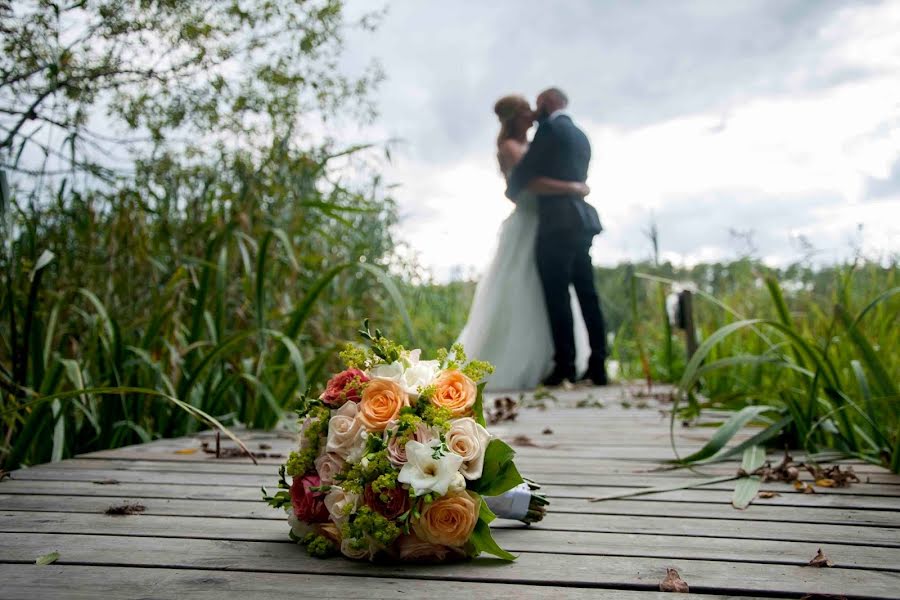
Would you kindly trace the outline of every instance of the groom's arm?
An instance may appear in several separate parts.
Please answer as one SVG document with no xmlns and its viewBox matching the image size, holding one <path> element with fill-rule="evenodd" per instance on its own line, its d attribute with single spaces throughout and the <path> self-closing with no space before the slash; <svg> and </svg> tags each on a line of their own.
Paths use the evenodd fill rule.
<svg viewBox="0 0 900 600">
<path fill-rule="evenodd" d="M 527 188 L 529 182 L 540 175 L 539 167 L 549 156 L 553 143 L 553 133 L 549 123 L 544 123 L 538 129 L 528 150 L 519 163 L 513 169 L 508 180 L 506 196 L 513 201 L 523 189 Z"/>
</svg>

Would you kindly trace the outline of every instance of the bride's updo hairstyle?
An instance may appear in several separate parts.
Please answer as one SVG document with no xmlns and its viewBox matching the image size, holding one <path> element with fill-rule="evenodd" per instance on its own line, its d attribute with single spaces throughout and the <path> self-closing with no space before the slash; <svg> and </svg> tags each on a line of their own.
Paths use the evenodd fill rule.
<svg viewBox="0 0 900 600">
<path fill-rule="evenodd" d="M 530 103 L 521 95 L 508 95 L 501 98 L 495 103 L 494 110 L 501 124 L 501 128 L 498 138 L 498 143 L 515 136 L 515 132 L 514 127 L 516 118 L 524 112 L 531 111 Z"/>
</svg>

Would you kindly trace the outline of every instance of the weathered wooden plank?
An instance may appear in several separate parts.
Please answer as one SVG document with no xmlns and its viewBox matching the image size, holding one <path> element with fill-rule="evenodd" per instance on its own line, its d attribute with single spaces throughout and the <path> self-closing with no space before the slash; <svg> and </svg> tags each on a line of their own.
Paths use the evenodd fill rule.
<svg viewBox="0 0 900 600">
<path fill-rule="evenodd" d="M 686 471 L 668 472 L 607 473 L 592 470 L 576 471 L 570 463 L 557 469 L 528 469 L 527 474 L 533 480 L 548 484 L 579 485 L 612 485 L 624 487 L 648 487 L 703 480 L 701 476 Z M 51 463 L 35 466 L 30 469 L 106 469 L 110 470 L 233 474 L 238 475 L 261 475 L 270 477 L 277 471 L 270 465 L 236 464 L 219 462 L 183 463 L 148 460 L 126 461 L 75 458 L 67 460 L 64 464 Z M 819 493 L 828 493 L 867 495 L 900 495 L 900 476 L 888 473 L 883 475 L 865 475 L 861 477 L 864 482 L 844 488 L 819 487 Z M 733 483 L 725 482 L 703 486 L 706 489 L 732 490 Z M 738 470 L 736 465 L 731 469 L 717 469 L 715 475 L 732 474 Z M 781 483 L 780 488 L 787 491 L 791 488 Z M 773 482 L 771 486 L 779 485 Z"/>
<path fill-rule="evenodd" d="M 296 600 L 300 598 L 343 598 L 349 600 L 378 600 L 398 596 L 418 598 L 427 590 L 427 598 L 434 600 L 458 600 L 462 598 L 478 598 L 482 600 L 541 600 L 550 597 L 584 600 L 597 597 L 598 589 L 493 583 L 454 582 L 452 586 L 424 580 L 260 572 L 248 573 L 224 571 L 217 569 L 167 569 L 163 568 L 96 566 L 0 564 L 0 599 L 67 598 L 73 600 L 95 600 L 99 598 L 116 598 L 120 600 L 145 600 L 149 597 L 162 598 L 190 598 L 194 600 L 216 600 L 262 598 L 273 600 Z M 669 596 L 659 592 L 607 589 L 602 591 L 603 598 L 611 600 L 670 600 Z M 681 594 L 678 600 L 754 600 L 754 598 L 717 595 Z"/>
<path fill-rule="evenodd" d="M 14 472 L 11 477 L 19 481 L 54 481 L 62 483 L 72 481 L 100 481 L 115 480 L 121 483 L 134 483 L 168 485 L 196 485 L 225 488 L 221 493 L 225 498 L 234 488 L 247 487 L 255 489 L 275 483 L 275 476 L 233 474 L 118 470 L 67 469 L 58 468 L 25 469 Z M 827 494 L 800 494 L 785 484 L 767 484 L 766 489 L 782 491 L 783 495 L 767 500 L 769 504 L 787 506 L 849 508 L 896 511 L 897 499 L 889 496 L 875 495 Z M 642 500 L 700 503 L 730 503 L 732 495 L 730 490 L 698 488 L 656 493 L 641 496 Z M 629 486 L 608 486 L 548 484 L 543 488 L 549 498 L 581 498 L 586 499 L 637 489 Z M 869 484 L 857 488 L 875 489 L 890 488 L 893 486 L 878 486 Z"/>
<path fill-rule="evenodd" d="M 644 534 L 692 537 L 765 540 L 900 547 L 900 529 L 885 527 L 861 527 L 849 525 L 828 525 L 785 522 L 745 521 L 721 519 L 678 519 L 667 517 L 640 517 L 609 515 L 583 515 L 568 513 L 553 513 L 530 529 L 577 532 Z M 157 516 L 147 515 L 116 518 L 87 513 L 33 512 L 0 511 L 0 532 L 47 532 L 94 533 L 100 531 L 116 532 L 127 535 L 139 527 L 142 535 L 161 535 L 174 531 L 179 535 L 252 540 L 261 539 L 269 540 L 284 533 L 283 524 L 276 520 L 255 519 L 241 529 L 234 518 Z M 512 521 L 497 521 L 497 528 L 516 528 L 522 525 Z M 150 507 L 152 502 L 144 498 L 141 502 Z"/>
<path fill-rule="evenodd" d="M 72 495 L 72 486 L 85 484 L 67 484 L 65 491 L 71 495 L 61 496 L 59 488 L 50 482 L 8 482 L 0 491 L 15 491 L 15 493 L 0 493 L 0 510 L 54 512 L 101 512 L 113 503 L 123 500 L 140 501 L 147 505 L 150 514 L 216 517 L 281 518 L 259 500 L 259 493 L 243 499 L 214 497 L 206 499 L 186 499 L 182 486 L 177 486 L 170 497 L 164 497 L 156 487 L 138 485 L 90 486 L 86 495 Z M 825 508 L 810 509 L 791 507 L 767 506 L 761 500 L 746 510 L 736 510 L 729 504 L 705 504 L 697 505 L 684 502 L 644 502 L 637 498 L 586 504 L 583 500 L 568 498 L 556 498 L 550 506 L 551 514 L 562 513 L 712 519 L 737 519 L 749 521 L 793 521 L 810 524 L 821 523 L 900 528 L 900 512 Z"/>
<path fill-rule="evenodd" d="M 696 559 L 805 565 L 821 545 L 832 559 L 837 560 L 845 567 L 900 571 L 900 548 L 892 548 L 767 540 L 736 540 L 728 538 L 696 538 L 647 534 L 578 532 L 519 527 L 495 529 L 495 538 L 507 549 L 514 552 L 538 551 L 548 553 Z M 48 520 L 35 519 L 31 513 L 24 513 L 18 525 L 4 526 L 5 520 L 0 516 L 0 531 L 44 531 L 50 523 L 59 533 L 78 534 L 106 533 L 126 536 L 173 537 L 283 542 L 287 541 L 287 527 L 284 515 L 265 506 L 255 508 L 250 518 L 234 516 L 227 519 L 196 516 L 186 517 L 178 513 L 178 501 L 146 502 L 146 511 L 139 516 L 113 517 L 102 514 L 108 507 L 135 501 L 127 498 L 114 498 L 110 501 L 95 503 L 92 513 L 71 513 L 67 516 L 56 513 Z M 263 524 L 251 522 L 249 518 L 268 520 Z M 249 537 L 245 532 L 251 530 L 255 533 Z"/>
<path fill-rule="evenodd" d="M 562 513 L 607 515 L 658 516 L 678 518 L 731 519 L 755 521 L 795 522 L 900 528 L 900 512 L 820 508 L 811 509 L 771 506 L 756 504 L 743 511 L 736 510 L 730 505 L 648 502 L 636 498 L 587 504 L 579 499 L 555 499 L 550 507 L 551 514 Z M 148 514 L 195 516 L 258 518 L 282 518 L 260 501 L 258 496 L 245 499 L 186 499 L 177 491 L 171 499 L 143 494 L 127 494 L 128 486 L 91 486 L 92 495 L 71 495 L 61 496 L 59 487 L 44 487 L 39 488 L 20 487 L 15 494 L 0 494 L 0 509 L 11 511 L 70 512 L 102 512 L 112 504 L 124 501 L 140 501 L 148 506 Z M 7 484 L 0 491 L 12 487 Z M 115 494 L 124 490 L 126 494 Z"/>
<path fill-rule="evenodd" d="M 850 597 L 897 598 L 900 587 L 900 573 L 844 568 L 819 569 L 786 565 L 652 558 L 522 553 L 513 564 L 502 564 L 490 559 L 478 559 L 461 567 L 457 565 L 374 565 L 336 559 L 320 560 L 308 557 L 294 544 L 163 538 L 141 538 L 137 547 L 134 538 L 105 535 L 45 535 L 0 533 L 0 562 L 32 562 L 34 558 L 51 551 L 59 552 L 58 564 L 167 566 L 175 568 L 216 568 L 227 571 L 265 571 L 324 575 L 432 579 L 456 581 L 625 588 L 655 590 L 667 567 L 676 567 L 695 592 L 761 594 L 775 587 L 782 593 L 801 595 L 810 593 L 846 595 Z"/>
</svg>

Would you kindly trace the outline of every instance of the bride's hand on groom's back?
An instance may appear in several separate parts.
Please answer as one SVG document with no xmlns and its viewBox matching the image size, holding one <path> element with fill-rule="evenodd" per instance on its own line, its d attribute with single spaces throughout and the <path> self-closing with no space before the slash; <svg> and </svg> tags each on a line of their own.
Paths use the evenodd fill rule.
<svg viewBox="0 0 900 600">
<path fill-rule="evenodd" d="M 572 193 L 576 195 L 582 196 L 586 196 L 590 194 L 590 187 L 586 183 L 580 182 L 571 182 Z"/>
</svg>

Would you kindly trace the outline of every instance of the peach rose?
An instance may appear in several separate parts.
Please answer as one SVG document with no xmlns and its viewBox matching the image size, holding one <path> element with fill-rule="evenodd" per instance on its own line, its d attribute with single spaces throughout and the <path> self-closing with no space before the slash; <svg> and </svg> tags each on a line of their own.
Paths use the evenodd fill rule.
<svg viewBox="0 0 900 600">
<path fill-rule="evenodd" d="M 334 523 L 315 524 L 314 529 L 317 534 L 324 537 L 339 547 L 341 546 L 342 542 L 340 531 Z"/>
<path fill-rule="evenodd" d="M 434 405 L 451 410 L 453 418 L 471 416 L 472 408 L 476 400 L 477 390 L 475 383 L 468 377 L 459 371 L 455 370 L 448 370 L 443 372 L 434 380 L 433 384 L 437 389 L 431 400 Z"/>
<path fill-rule="evenodd" d="M 477 522 L 480 506 L 480 499 L 468 492 L 456 495 L 449 495 L 425 505 L 418 520 L 412 523 L 413 532 L 423 541 L 444 546 L 461 547 L 467 542 L 473 531 Z"/>
<path fill-rule="evenodd" d="M 365 387 L 359 407 L 358 419 L 369 432 L 383 432 L 390 422 L 398 417 L 401 409 L 409 405 L 408 396 L 402 387 L 394 381 L 383 379 L 374 379 Z"/>
<path fill-rule="evenodd" d="M 452 552 L 455 558 L 465 556 L 465 554 L 460 548 L 450 548 L 446 546 L 434 544 L 421 540 L 414 534 L 407 535 L 402 535 L 397 541 L 397 551 L 401 560 L 411 562 L 444 562 Z"/>
</svg>

